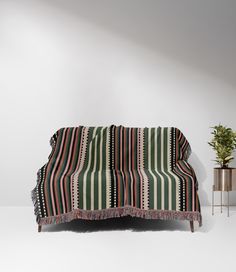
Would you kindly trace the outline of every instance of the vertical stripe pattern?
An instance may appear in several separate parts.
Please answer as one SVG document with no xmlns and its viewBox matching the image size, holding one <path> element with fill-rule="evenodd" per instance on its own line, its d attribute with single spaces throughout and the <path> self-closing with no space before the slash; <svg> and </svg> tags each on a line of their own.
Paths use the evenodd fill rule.
<svg viewBox="0 0 236 272">
<path fill-rule="evenodd" d="M 36 197 L 38 216 L 42 218 L 65 214 L 78 209 L 85 211 L 105 210 L 111 208 L 134 207 L 141 210 L 186 211 L 192 212 L 200 211 L 200 207 L 197 192 L 197 181 L 194 171 L 187 161 L 191 152 L 190 145 L 180 130 L 172 127 L 168 128 L 131 128 L 113 125 L 108 127 L 85 127 L 63 128 L 57 131 L 51 139 L 52 151 L 49 157 L 49 161 L 38 171 L 38 182 L 34 190 Z"/>
</svg>

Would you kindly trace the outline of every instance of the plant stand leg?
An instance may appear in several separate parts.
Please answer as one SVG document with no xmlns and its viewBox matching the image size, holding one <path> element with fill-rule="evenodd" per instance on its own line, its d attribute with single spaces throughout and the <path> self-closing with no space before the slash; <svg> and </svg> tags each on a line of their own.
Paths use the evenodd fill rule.
<svg viewBox="0 0 236 272">
<path fill-rule="evenodd" d="M 190 221 L 190 226 L 191 232 L 194 232 L 194 221 Z"/>
<path fill-rule="evenodd" d="M 228 194 L 228 218 L 229 216 L 229 191 L 227 192 Z"/>
<path fill-rule="evenodd" d="M 40 225 L 38 225 L 38 232 L 41 232 L 42 228 L 42 226 Z"/>
</svg>

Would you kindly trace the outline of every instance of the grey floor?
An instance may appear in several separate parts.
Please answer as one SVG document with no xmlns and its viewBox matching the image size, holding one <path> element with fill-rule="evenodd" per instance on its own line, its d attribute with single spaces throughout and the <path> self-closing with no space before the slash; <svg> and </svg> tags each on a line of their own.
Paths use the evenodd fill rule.
<svg viewBox="0 0 236 272">
<path fill-rule="evenodd" d="M 195 233 L 191 233 L 188 222 L 184 221 L 161 221 L 134 219 L 129 217 L 125 218 L 99 221 L 85 221 L 79 220 L 64 224 L 44 226 L 42 233 L 38 233 L 32 208 L 26 207 L 17 208 L 11 207 L 0 207 L 1 216 L 0 233 L 0 271 L 85 271 L 154 271 L 207 271 L 235 271 L 236 225 L 236 207 L 232 207 L 229 219 L 224 208 L 222 215 L 218 208 L 212 217 L 210 207 L 203 207 L 202 211 L 203 217 L 203 227 L 199 228 L 195 222 Z"/>
</svg>

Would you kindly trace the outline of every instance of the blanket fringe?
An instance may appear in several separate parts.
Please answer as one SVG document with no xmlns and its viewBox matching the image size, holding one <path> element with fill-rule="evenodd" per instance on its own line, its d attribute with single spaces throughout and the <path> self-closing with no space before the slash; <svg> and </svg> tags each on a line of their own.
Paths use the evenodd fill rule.
<svg viewBox="0 0 236 272">
<path fill-rule="evenodd" d="M 31 191 L 31 198 L 33 202 L 34 206 L 34 215 L 35 213 L 37 223 L 40 224 L 40 210 L 38 204 L 39 206 L 37 199 L 37 192 L 38 194 L 37 190 L 40 179 L 40 169 L 37 174 L 37 184 L 35 188 Z"/>
<path fill-rule="evenodd" d="M 39 198 L 38 192 L 38 188 L 41 180 L 41 177 L 40 172 L 42 168 L 45 168 L 46 164 L 43 167 L 38 170 L 37 175 L 37 179 L 35 188 L 31 191 L 31 198 L 33 202 L 34 206 L 34 213 L 36 217 L 36 220 L 38 224 L 41 224 L 40 221 L 42 217 L 40 209 L 40 206 L 38 198 Z M 58 131 L 51 137 L 50 141 L 50 145 L 52 149 L 50 154 L 48 158 L 50 161 L 51 156 L 52 156 L 56 145 L 56 141 L 58 136 Z"/>
<path fill-rule="evenodd" d="M 202 217 L 200 212 L 194 211 L 193 212 L 189 211 L 185 211 L 153 210 L 145 210 L 129 206 L 124 207 L 112 208 L 100 210 L 85 210 L 77 209 L 72 211 L 65 214 L 58 215 L 41 218 L 37 221 L 39 225 L 56 224 L 68 222 L 76 219 L 95 220 L 99 220 L 111 218 L 122 217 L 126 216 L 137 217 L 147 219 L 175 220 L 181 220 L 198 221 L 200 227 L 202 224 Z"/>
</svg>

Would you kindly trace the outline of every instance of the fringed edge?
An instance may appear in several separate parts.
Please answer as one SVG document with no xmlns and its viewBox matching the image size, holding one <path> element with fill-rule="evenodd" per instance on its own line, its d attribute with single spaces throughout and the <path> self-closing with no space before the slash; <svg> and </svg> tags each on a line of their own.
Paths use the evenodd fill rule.
<svg viewBox="0 0 236 272">
<path fill-rule="evenodd" d="M 181 220 L 198 221 L 200 227 L 202 224 L 202 217 L 200 212 L 196 211 L 192 212 L 186 211 L 179 211 L 157 210 L 145 210 L 129 206 L 118 208 L 112 208 L 100 210 L 85 210 L 77 209 L 67 213 L 59 215 L 41 218 L 37 221 L 39 225 L 56 224 L 68 222 L 76 219 L 95 220 L 101 220 L 111 218 L 121 217 L 128 216 L 137 217 L 147 219 L 175 220 Z"/>
<path fill-rule="evenodd" d="M 40 209 L 39 199 L 38 192 L 38 187 L 41 180 L 40 172 L 42 168 L 43 168 L 48 164 L 46 164 L 38 170 L 37 175 L 37 179 L 35 188 L 31 191 L 31 198 L 33 202 L 34 206 L 34 213 L 36 217 L 36 220 L 38 224 L 41 224 L 40 221 L 42 217 L 42 215 Z M 51 147 L 51 152 L 48 158 L 49 161 L 51 158 L 55 149 L 57 139 L 59 131 L 58 129 L 58 131 L 54 133 L 52 137 L 51 137 L 49 142 Z"/>
<path fill-rule="evenodd" d="M 31 198 L 33 202 L 34 206 L 34 213 L 36 217 L 36 221 L 38 224 L 42 224 L 40 222 L 41 217 L 40 219 L 40 210 L 38 205 L 37 196 L 37 191 L 38 185 L 40 181 L 40 176 L 39 178 L 40 174 L 39 176 L 40 169 L 37 173 L 37 183 L 35 187 L 31 192 Z"/>
</svg>

